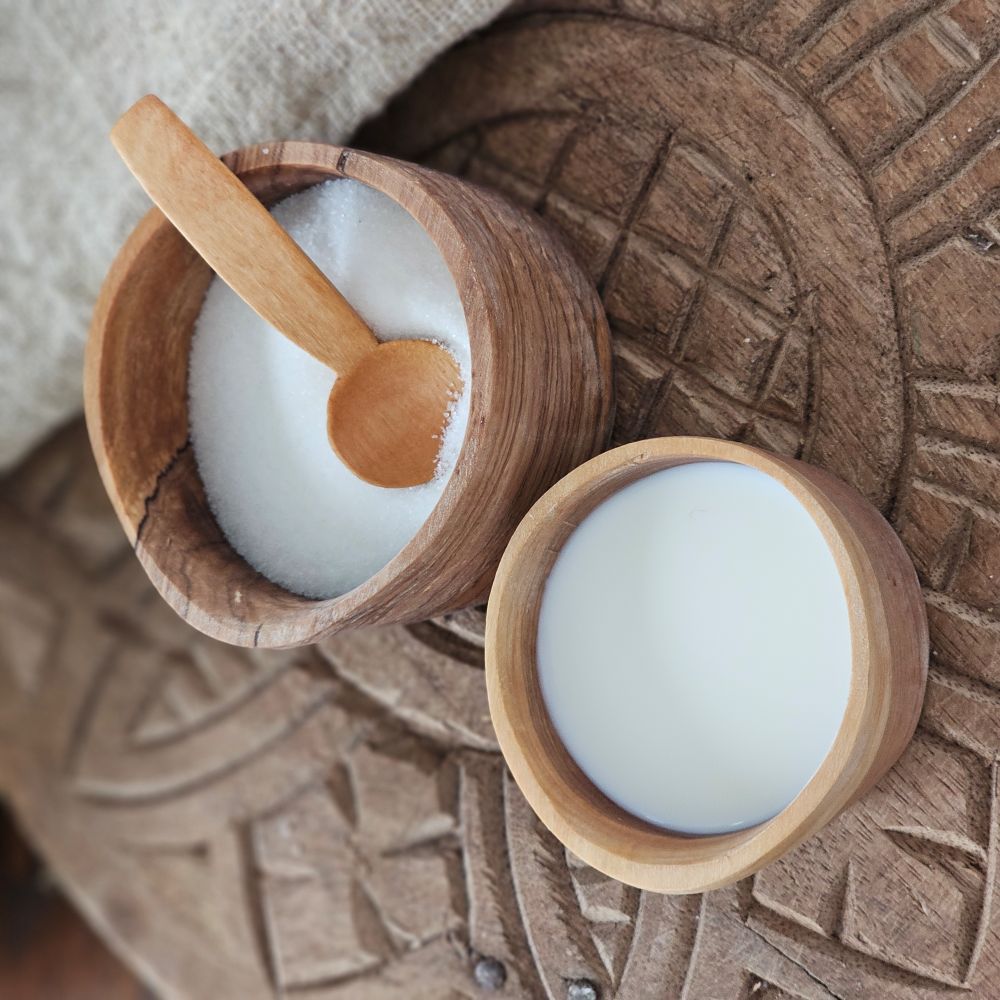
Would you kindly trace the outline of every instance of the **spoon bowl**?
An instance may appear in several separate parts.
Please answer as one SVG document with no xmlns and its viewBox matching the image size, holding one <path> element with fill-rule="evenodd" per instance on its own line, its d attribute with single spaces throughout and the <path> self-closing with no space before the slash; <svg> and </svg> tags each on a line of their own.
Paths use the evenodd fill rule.
<svg viewBox="0 0 1000 1000">
<path fill-rule="evenodd" d="M 404 488 L 422 484 L 434 477 L 449 411 L 461 393 L 462 377 L 455 359 L 438 344 L 424 340 L 384 341 L 335 382 L 329 394 L 327 431 L 331 446 L 344 463 L 363 479 L 381 487 Z"/>
</svg>

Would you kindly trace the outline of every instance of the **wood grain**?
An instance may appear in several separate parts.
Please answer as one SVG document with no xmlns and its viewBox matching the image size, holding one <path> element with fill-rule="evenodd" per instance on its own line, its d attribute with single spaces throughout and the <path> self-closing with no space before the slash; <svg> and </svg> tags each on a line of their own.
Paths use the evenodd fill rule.
<svg viewBox="0 0 1000 1000">
<path fill-rule="evenodd" d="M 291 142 L 249 147 L 224 159 L 251 191 L 266 203 L 322 180 L 350 178 L 372 185 L 408 210 L 436 244 L 453 275 L 469 329 L 471 364 L 468 430 L 453 473 L 433 511 L 404 549 L 376 574 L 341 598 L 315 601 L 289 592 L 261 577 L 226 542 L 208 507 L 188 437 L 187 384 L 189 342 L 211 272 L 185 240 L 155 208 L 135 229 L 113 264 L 96 305 L 86 355 L 85 410 L 98 466 L 127 536 L 158 590 L 186 621 L 215 638 L 247 646 L 282 647 L 308 643 L 348 627 L 413 621 L 469 606 L 485 596 L 507 540 L 530 503 L 565 472 L 601 449 L 608 437 L 612 406 L 608 326 L 593 288 L 568 250 L 542 222 L 493 193 L 418 166 L 322 144 Z M 395 343 L 372 354 L 400 351 Z"/>
<path fill-rule="evenodd" d="M 491 717 L 504 758 L 525 797 L 547 827 L 567 849 L 599 871 L 637 888 L 670 893 L 700 892 L 731 885 L 798 846 L 878 781 L 904 750 L 916 726 L 925 693 L 928 650 L 926 615 L 915 571 L 892 528 L 858 492 L 825 471 L 742 444 L 707 438 L 676 436 L 638 441 L 606 452 L 575 469 L 539 499 L 514 534 L 498 570 L 488 606 L 485 639 L 485 665 Z M 554 563 L 573 531 L 594 509 L 621 489 L 654 472 L 701 460 L 731 462 L 761 471 L 787 487 L 818 526 L 834 558 L 846 595 L 851 641 L 850 693 L 837 736 L 814 776 L 789 805 L 765 823 L 732 833 L 698 837 L 677 835 L 635 817 L 611 801 L 586 776 L 564 746 L 545 706 L 537 665 L 537 628 L 543 593 Z"/>
<path fill-rule="evenodd" d="M 869 793 L 789 855 L 729 889 L 673 898 L 627 888 L 569 855 L 541 825 L 502 768 L 486 705 L 481 611 L 338 637 L 293 653 L 223 647 L 185 628 L 143 577 L 106 502 L 80 426 L 69 429 L 0 487 L 0 789 L 91 920 L 165 997 L 425 998 L 498 996 L 640 1000 L 994 1000 L 1000 975 L 996 758 L 1000 755 L 1000 456 L 998 158 L 1000 17 L 992 2 L 686 0 L 662 3 L 556 0 L 522 7 L 437 62 L 358 142 L 499 186 L 559 227 L 600 287 L 612 320 L 616 366 L 616 442 L 677 432 L 746 441 L 825 466 L 862 491 L 889 517 L 917 566 L 930 619 L 931 665 L 921 723 L 903 757 Z"/>
</svg>

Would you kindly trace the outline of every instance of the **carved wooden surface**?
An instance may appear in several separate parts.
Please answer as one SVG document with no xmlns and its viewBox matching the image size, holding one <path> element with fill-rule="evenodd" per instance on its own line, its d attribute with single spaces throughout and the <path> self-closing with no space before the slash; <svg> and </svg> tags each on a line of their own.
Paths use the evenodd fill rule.
<svg viewBox="0 0 1000 1000">
<path fill-rule="evenodd" d="M 491 995 L 705 1000 L 996 997 L 1000 980 L 1000 906 L 995 905 L 1000 688 L 1000 85 L 1000 13 L 994 0 L 684 0 L 577 3 L 521 8 L 438 62 L 362 139 L 389 152 L 418 158 L 503 188 L 562 228 L 599 284 L 616 336 L 619 441 L 673 431 L 739 438 L 820 463 L 855 483 L 889 515 L 918 565 L 930 610 L 933 654 L 928 696 L 918 735 L 898 766 L 858 805 L 786 859 L 728 890 L 683 899 L 636 893 L 582 866 L 541 830 L 501 767 L 488 721 L 481 666 L 481 615 L 475 611 L 423 625 L 354 634 L 294 654 L 228 649 L 187 630 L 149 589 L 102 497 L 80 427 L 65 432 L 1 487 L 0 505 L 0 787 L 94 925 L 166 995 L 193 997 L 471 997 Z"/>
</svg>

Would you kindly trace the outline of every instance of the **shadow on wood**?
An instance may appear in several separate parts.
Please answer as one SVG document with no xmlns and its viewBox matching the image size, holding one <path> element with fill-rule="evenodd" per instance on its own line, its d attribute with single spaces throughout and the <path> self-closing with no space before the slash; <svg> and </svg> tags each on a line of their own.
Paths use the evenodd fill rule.
<svg viewBox="0 0 1000 1000">
<path fill-rule="evenodd" d="M 0 996 L 18 1000 L 151 1000 L 155 996 L 142 986 L 106 947 L 68 903 L 24 842 L 4 808 L 0 805 Z"/>
</svg>

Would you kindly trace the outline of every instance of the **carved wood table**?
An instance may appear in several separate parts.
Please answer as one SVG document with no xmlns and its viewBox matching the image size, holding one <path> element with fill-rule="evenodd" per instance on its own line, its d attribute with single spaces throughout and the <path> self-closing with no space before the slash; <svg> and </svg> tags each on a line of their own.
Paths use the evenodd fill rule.
<svg viewBox="0 0 1000 1000">
<path fill-rule="evenodd" d="M 599 286 L 615 332 L 618 440 L 681 432 L 739 438 L 822 464 L 858 485 L 891 519 L 919 567 L 931 618 L 933 655 L 927 701 L 917 737 L 899 765 L 859 804 L 793 854 L 729 890 L 678 899 L 633 891 L 578 863 L 541 829 L 503 770 L 488 720 L 482 669 L 482 612 L 474 610 L 425 624 L 352 634 L 294 653 L 226 649 L 186 629 L 151 591 L 104 502 L 80 425 L 62 433 L 0 487 L 0 789 L 94 926 L 165 995 L 223 1000 L 278 996 L 391 998 L 514 997 L 728 1000 L 1000 997 L 1000 907 L 994 901 L 997 872 L 997 758 L 1000 747 L 1000 42 L 996 0 L 632 0 L 522 6 L 441 59 L 359 138 L 359 144 L 431 163 L 500 188 L 539 211 L 567 235 Z"/>
</svg>

